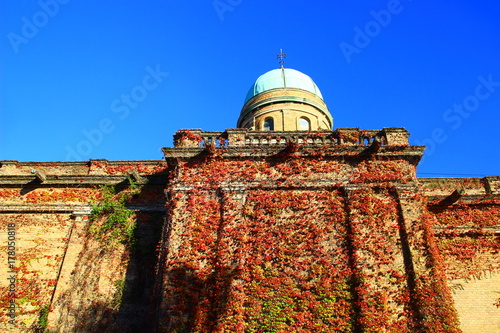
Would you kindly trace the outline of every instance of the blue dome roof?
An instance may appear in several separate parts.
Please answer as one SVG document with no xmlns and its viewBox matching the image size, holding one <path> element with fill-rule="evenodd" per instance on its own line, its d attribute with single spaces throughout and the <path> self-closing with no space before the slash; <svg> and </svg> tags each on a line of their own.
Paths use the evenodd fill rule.
<svg viewBox="0 0 500 333">
<path fill-rule="evenodd" d="M 299 71 L 288 68 L 281 68 L 272 70 L 260 76 L 251 87 L 245 99 L 245 103 L 253 97 L 261 93 L 272 89 L 281 88 L 293 88 L 305 90 L 315 94 L 322 99 L 322 95 L 318 87 L 310 77 Z"/>
</svg>

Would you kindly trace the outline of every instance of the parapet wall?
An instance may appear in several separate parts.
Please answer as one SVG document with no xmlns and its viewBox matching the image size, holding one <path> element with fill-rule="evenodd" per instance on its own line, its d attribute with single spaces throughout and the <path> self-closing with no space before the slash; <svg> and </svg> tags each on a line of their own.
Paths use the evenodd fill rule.
<svg viewBox="0 0 500 333">
<path fill-rule="evenodd" d="M 180 148 L 203 147 L 210 144 L 217 147 L 222 146 L 235 147 L 261 145 L 262 146 L 284 146 L 290 142 L 294 142 L 306 145 L 333 146 L 351 145 L 364 146 L 369 146 L 376 142 L 382 145 L 397 145 L 402 146 L 409 145 L 408 139 L 410 134 L 403 128 L 385 128 L 381 130 L 361 130 L 358 128 L 339 128 L 335 130 L 319 131 L 307 132 L 309 131 L 255 131 L 244 128 L 228 129 L 222 132 L 204 131 L 197 129 L 189 129 L 179 130 L 174 136 L 174 148 Z"/>
</svg>

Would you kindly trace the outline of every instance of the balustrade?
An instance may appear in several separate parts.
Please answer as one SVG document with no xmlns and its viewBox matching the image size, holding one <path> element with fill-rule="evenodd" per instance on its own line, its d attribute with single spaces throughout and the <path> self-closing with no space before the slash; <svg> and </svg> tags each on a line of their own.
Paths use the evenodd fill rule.
<svg viewBox="0 0 500 333">
<path fill-rule="evenodd" d="M 246 129 L 228 129 L 225 131 L 202 131 L 198 129 L 190 130 L 180 130 L 174 136 L 175 147 L 182 147 L 186 148 L 203 147 L 210 145 L 217 147 L 230 146 L 228 147 L 241 146 L 284 146 L 289 142 L 296 142 L 300 144 L 311 146 L 330 146 L 347 145 L 370 146 L 376 141 L 383 145 L 408 145 L 408 132 L 403 128 L 385 128 L 381 130 L 362 130 L 355 128 L 339 128 L 332 131 L 316 131 L 312 132 L 298 131 L 254 131 Z"/>
</svg>

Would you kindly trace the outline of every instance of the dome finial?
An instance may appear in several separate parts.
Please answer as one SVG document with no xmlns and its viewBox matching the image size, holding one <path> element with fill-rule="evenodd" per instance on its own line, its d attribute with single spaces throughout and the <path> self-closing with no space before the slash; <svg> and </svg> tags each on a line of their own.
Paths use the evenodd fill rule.
<svg viewBox="0 0 500 333">
<path fill-rule="evenodd" d="M 284 68 L 284 59 L 286 58 L 286 54 L 284 53 L 283 53 L 282 49 L 280 49 L 280 53 L 277 56 L 278 61 L 279 59 L 280 68 Z"/>
</svg>

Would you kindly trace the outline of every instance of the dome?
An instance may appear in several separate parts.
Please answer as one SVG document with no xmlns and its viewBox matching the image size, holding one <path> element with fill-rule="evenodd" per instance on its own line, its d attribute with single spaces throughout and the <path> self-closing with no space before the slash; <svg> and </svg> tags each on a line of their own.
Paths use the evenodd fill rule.
<svg viewBox="0 0 500 333">
<path fill-rule="evenodd" d="M 297 70 L 282 67 L 268 72 L 260 76 L 251 87 L 246 97 L 237 122 L 237 128 L 248 128 L 257 131 L 304 131 L 331 130 L 333 126 L 333 119 L 318 87 L 310 77 Z"/>
<path fill-rule="evenodd" d="M 260 76 L 251 87 L 245 99 L 245 103 L 256 95 L 269 90 L 279 88 L 294 88 L 304 90 L 313 93 L 322 99 L 322 95 L 319 89 L 312 79 L 308 75 L 296 70 L 288 68 L 281 68 L 272 70 Z"/>
</svg>

